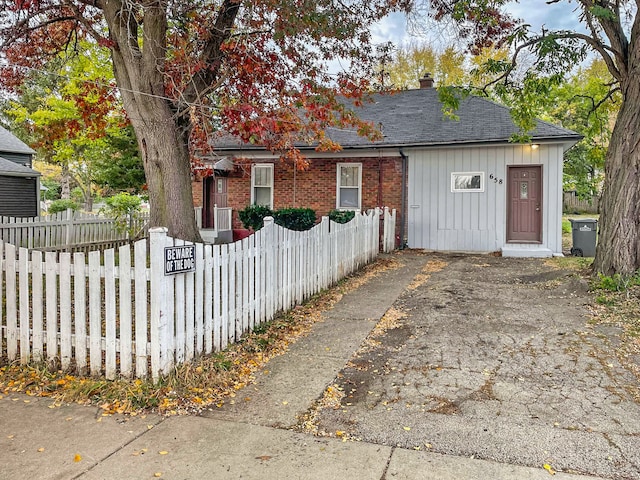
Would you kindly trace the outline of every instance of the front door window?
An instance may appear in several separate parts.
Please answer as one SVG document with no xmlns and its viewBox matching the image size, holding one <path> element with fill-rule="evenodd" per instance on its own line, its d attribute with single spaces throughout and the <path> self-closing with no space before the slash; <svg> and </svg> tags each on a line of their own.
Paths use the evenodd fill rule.
<svg viewBox="0 0 640 480">
<path fill-rule="evenodd" d="M 542 239 L 542 166 L 522 166 L 508 166 L 508 173 L 509 181 L 507 194 L 508 198 L 507 242 L 540 243 Z"/>
</svg>

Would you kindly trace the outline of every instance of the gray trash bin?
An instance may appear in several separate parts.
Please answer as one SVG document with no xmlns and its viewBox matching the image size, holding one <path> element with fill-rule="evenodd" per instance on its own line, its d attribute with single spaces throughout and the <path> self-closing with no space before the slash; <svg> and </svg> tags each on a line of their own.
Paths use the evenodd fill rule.
<svg viewBox="0 0 640 480">
<path fill-rule="evenodd" d="M 575 256 L 590 257 L 595 257 L 597 230 L 597 219 L 584 218 L 586 219 L 569 219 L 572 225 L 572 240 L 573 246 L 571 250 L 571 255 Z"/>
</svg>

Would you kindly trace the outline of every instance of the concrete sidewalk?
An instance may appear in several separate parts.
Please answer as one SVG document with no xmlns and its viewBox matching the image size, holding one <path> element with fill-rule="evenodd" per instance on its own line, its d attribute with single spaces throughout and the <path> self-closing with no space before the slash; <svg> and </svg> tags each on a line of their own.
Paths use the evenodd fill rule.
<svg viewBox="0 0 640 480">
<path fill-rule="evenodd" d="M 10 394 L 0 400 L 0 479 L 138 479 L 153 478 L 182 479 L 315 479 L 342 478 L 386 480 L 394 479 L 459 480 L 482 479 L 547 479 L 551 475 L 545 470 L 359 442 L 347 442 L 334 438 L 315 437 L 289 430 L 323 392 L 375 325 L 424 265 L 428 257 L 413 253 L 395 256 L 401 264 L 400 268 L 383 272 L 355 291 L 344 296 L 335 308 L 323 314 L 323 320 L 315 325 L 310 334 L 293 345 L 288 353 L 271 361 L 251 385 L 236 395 L 241 400 L 197 417 L 117 416 L 103 417 L 100 408 L 73 405 L 51 408 L 51 400 Z M 562 480 L 595 478 L 559 473 L 553 477 Z"/>
<path fill-rule="evenodd" d="M 440 480 L 487 479 L 499 480 L 524 479 L 548 479 L 550 474 L 544 470 L 527 468 L 356 442 L 343 442 L 339 439 L 319 438 L 286 430 L 201 417 L 101 417 L 98 409 L 73 405 L 49 409 L 46 400 L 17 395 L 0 400 L 0 477 L 8 479 L 149 479 L 158 477 L 170 479 L 311 479 L 344 478 L 377 480 L 384 479 L 436 479 Z M 579 480 L 593 477 L 558 474 L 554 478 Z"/>
</svg>

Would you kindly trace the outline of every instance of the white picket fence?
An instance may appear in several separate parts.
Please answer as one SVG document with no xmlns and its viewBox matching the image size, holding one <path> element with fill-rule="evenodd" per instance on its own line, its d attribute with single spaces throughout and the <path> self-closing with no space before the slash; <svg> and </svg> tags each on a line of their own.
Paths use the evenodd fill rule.
<svg viewBox="0 0 640 480">
<path fill-rule="evenodd" d="M 232 230 L 232 207 L 219 207 L 214 204 L 213 221 L 213 226 L 209 228 L 219 231 Z M 203 207 L 194 207 L 196 222 L 198 228 L 202 229 L 203 219 Z"/>
<path fill-rule="evenodd" d="M 24 363 L 44 360 L 59 362 L 62 369 L 73 369 L 112 379 L 118 376 L 152 377 L 156 380 L 179 364 L 192 360 L 195 356 L 223 349 L 259 324 L 272 319 L 277 312 L 290 308 L 373 260 L 379 251 L 380 215 L 389 216 L 389 227 L 392 214 L 373 211 L 359 215 L 346 225 L 336 224 L 325 218 L 311 230 L 303 232 L 289 231 L 267 220 L 264 228 L 239 242 L 225 245 L 195 244 L 194 272 L 167 275 L 166 247 L 185 246 L 185 242 L 168 237 L 164 228 L 151 229 L 148 249 L 146 240 L 102 252 L 64 253 L 32 251 L 0 242 L 0 297 L 6 300 L 0 304 L 1 356 Z"/>
<path fill-rule="evenodd" d="M 32 249 L 50 250 L 95 245 L 110 246 L 118 244 L 128 240 L 127 233 L 118 231 L 115 226 L 115 220 L 101 215 L 79 212 L 69 209 L 65 211 L 41 217 L 0 217 L 0 240 L 21 247 Z M 148 222 L 148 214 L 139 216 L 131 222 L 132 231 L 141 232 L 140 237 L 146 236 L 145 229 Z"/>
<path fill-rule="evenodd" d="M 382 216 L 383 226 L 382 233 L 383 231 L 382 244 L 382 251 L 386 253 L 392 252 L 396 247 L 396 211 L 394 208 L 391 212 L 387 207 L 384 207 Z"/>
</svg>

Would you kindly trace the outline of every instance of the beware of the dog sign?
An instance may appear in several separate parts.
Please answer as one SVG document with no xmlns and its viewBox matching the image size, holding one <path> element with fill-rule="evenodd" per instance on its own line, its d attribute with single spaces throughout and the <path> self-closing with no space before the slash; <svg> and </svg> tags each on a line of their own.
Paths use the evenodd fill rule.
<svg viewBox="0 0 640 480">
<path fill-rule="evenodd" d="M 165 247 L 165 275 L 170 275 L 188 272 L 195 271 L 195 245 L 183 245 L 185 246 Z"/>
</svg>

